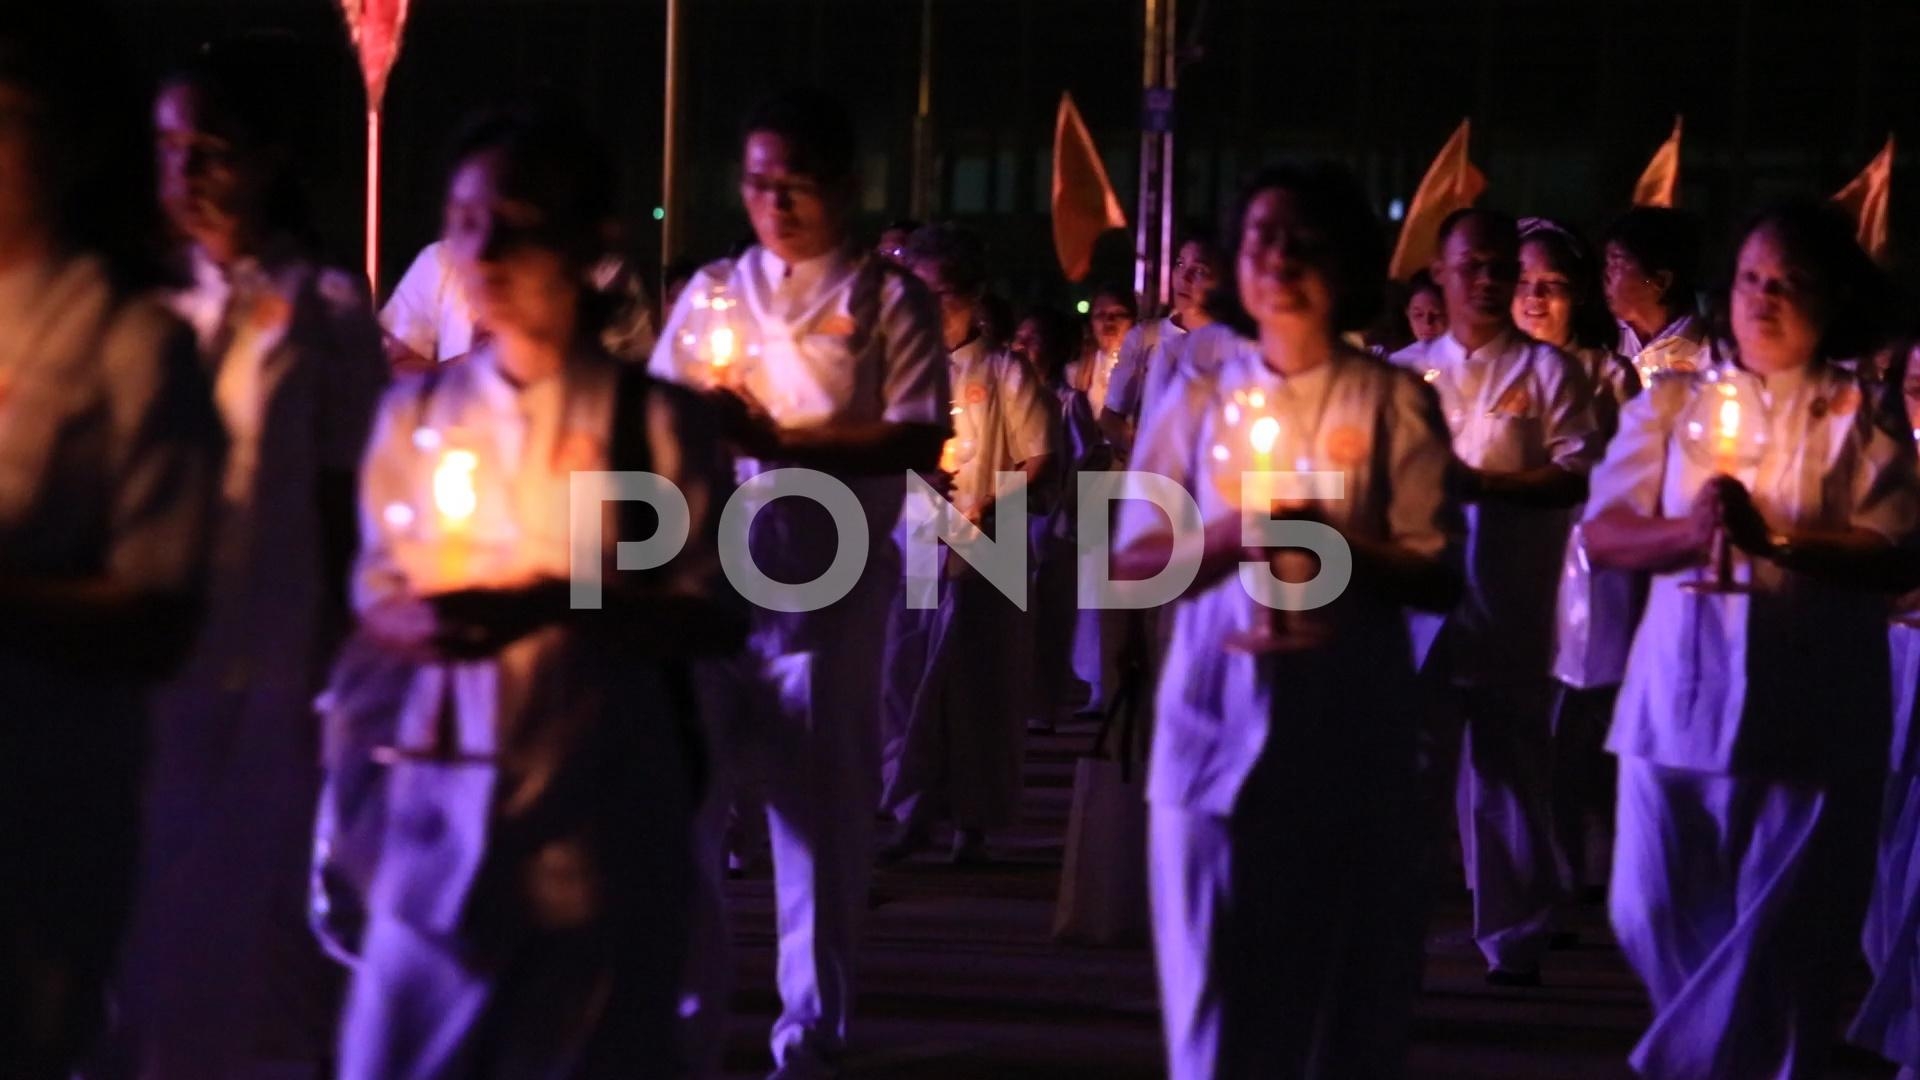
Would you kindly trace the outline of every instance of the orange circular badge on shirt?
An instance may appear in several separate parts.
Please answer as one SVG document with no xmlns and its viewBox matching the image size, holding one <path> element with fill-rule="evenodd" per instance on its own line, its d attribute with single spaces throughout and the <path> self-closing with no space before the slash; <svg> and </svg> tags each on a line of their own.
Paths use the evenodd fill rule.
<svg viewBox="0 0 1920 1080">
<path fill-rule="evenodd" d="M 988 395 L 986 389 L 982 384 L 974 383 L 966 388 L 964 401 L 969 405 L 980 405 L 986 403 Z"/>
<path fill-rule="evenodd" d="M 1350 425 L 1341 425 L 1329 432 L 1325 439 L 1325 453 L 1333 463 L 1343 467 L 1351 467 L 1360 463 L 1366 456 L 1368 449 L 1368 440 L 1360 428 Z"/>
<path fill-rule="evenodd" d="M 1834 415 L 1841 417 L 1849 417 L 1857 411 L 1861 403 L 1861 394 L 1858 387 L 1849 385 L 1842 388 L 1836 393 L 1832 401 L 1831 409 Z"/>
<path fill-rule="evenodd" d="M 593 471 L 601 467 L 603 459 L 603 448 L 600 440 L 584 433 L 575 433 L 564 437 L 557 449 L 555 457 L 557 470 L 562 472 Z"/>
</svg>

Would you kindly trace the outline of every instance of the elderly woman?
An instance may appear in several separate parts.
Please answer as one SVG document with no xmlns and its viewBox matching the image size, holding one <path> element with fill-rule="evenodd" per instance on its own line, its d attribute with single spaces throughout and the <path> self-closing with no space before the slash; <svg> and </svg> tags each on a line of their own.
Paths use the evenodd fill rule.
<svg viewBox="0 0 1920 1080">
<path fill-rule="evenodd" d="M 1219 305 L 1227 327 L 1203 331 L 1193 346 L 1223 353 L 1210 385 L 1169 396 L 1140 433 L 1130 491 L 1139 496 L 1148 474 L 1169 478 L 1198 503 L 1199 519 L 1171 532 L 1164 514 L 1145 502 L 1123 502 L 1116 539 L 1115 578 L 1140 580 L 1160 574 L 1180 541 L 1200 540 L 1200 570 L 1172 606 L 1173 630 L 1158 693 L 1149 778 L 1150 894 L 1171 1077 L 1396 1076 L 1404 1069 L 1407 1018 L 1417 978 L 1422 919 L 1413 881 L 1422 848 L 1415 794 L 1418 694 L 1404 605 L 1445 611 L 1458 596 L 1444 482 L 1450 455 L 1445 425 L 1420 379 L 1346 346 L 1339 336 L 1372 317 L 1384 277 L 1377 224 L 1355 180 L 1337 167 L 1303 164 L 1266 171 L 1248 187 L 1226 249 L 1235 252 L 1234 279 Z M 1300 602 L 1299 553 L 1252 540 L 1272 509 L 1243 490 L 1235 442 L 1251 434 L 1244 409 L 1264 410 L 1282 467 L 1339 473 L 1344 496 L 1293 511 L 1351 555 L 1350 584 L 1310 615 L 1320 634 L 1300 651 L 1261 655 L 1233 641 L 1275 617 L 1265 604 Z"/>
<path fill-rule="evenodd" d="M 1710 383 L 1666 378 L 1627 405 L 1603 466 L 1594 471 L 1584 533 L 1595 563 L 1653 575 L 1647 610 L 1635 636 L 1608 746 L 1619 757 L 1618 832 L 1612 873 L 1611 916 L 1621 946 L 1651 994 L 1656 1015 L 1630 1059 L 1639 1073 L 1654 1077 L 1816 1076 L 1826 1064 L 1840 975 L 1867 901 L 1890 712 L 1884 600 L 1849 586 L 1913 534 L 1919 500 L 1911 441 L 1882 430 L 1856 379 L 1832 362 L 1861 352 L 1878 275 L 1832 208 L 1804 203 L 1762 213 L 1743 233 L 1731 287 L 1732 355 L 1715 362 Z M 1688 436 L 1718 424 L 1746 453 L 1700 453 Z M 1730 559 L 1730 587 L 1699 581 L 1703 563 Z M 1734 388 L 1738 413 L 1719 402 L 1722 386 Z"/>
</svg>

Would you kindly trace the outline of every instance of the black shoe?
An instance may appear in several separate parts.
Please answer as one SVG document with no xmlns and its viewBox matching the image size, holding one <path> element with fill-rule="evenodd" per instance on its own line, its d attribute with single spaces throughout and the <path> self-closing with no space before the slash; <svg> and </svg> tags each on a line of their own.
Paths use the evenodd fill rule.
<svg viewBox="0 0 1920 1080">
<path fill-rule="evenodd" d="M 1508 988 L 1538 988 L 1543 984 L 1538 966 L 1532 968 L 1519 970 L 1496 968 L 1491 969 L 1486 973 L 1485 982 L 1490 986 Z"/>
<path fill-rule="evenodd" d="M 1550 950 L 1563 951 L 1579 948 L 1581 941 L 1579 933 L 1574 931 L 1558 931 L 1549 935 L 1548 946 Z"/>
</svg>

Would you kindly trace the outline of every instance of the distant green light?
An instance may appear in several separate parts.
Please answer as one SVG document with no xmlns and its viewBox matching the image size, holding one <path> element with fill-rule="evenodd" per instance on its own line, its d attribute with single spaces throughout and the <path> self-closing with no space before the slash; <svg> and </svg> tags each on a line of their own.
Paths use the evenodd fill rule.
<svg viewBox="0 0 1920 1080">
<path fill-rule="evenodd" d="M 665 208 L 656 206 L 652 212 L 653 219 L 657 221 L 663 221 L 666 215 Z"/>
<path fill-rule="evenodd" d="M 1090 302 L 1086 300 L 1081 300 L 1076 305 L 1077 312 L 1083 315 L 1088 314 L 1091 308 Z"/>
</svg>

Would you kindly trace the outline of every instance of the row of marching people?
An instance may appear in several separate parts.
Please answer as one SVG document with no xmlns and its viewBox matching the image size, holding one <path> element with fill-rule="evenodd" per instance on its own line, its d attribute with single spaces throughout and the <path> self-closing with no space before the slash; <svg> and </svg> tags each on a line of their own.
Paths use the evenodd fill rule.
<svg viewBox="0 0 1920 1080">
<path fill-rule="evenodd" d="M 1198 571 L 1181 587 L 1158 693 L 1148 797 L 1155 936 L 1169 1057 L 1174 1076 L 1376 1076 L 1404 1071 L 1408 1013 L 1418 988 L 1438 823 L 1455 807 L 1477 943 L 1495 986 L 1538 986 L 1560 906 L 1591 877 L 1586 825 L 1612 833 L 1609 914 L 1622 948 L 1653 999 L 1654 1017 L 1630 1061 L 1646 1077 L 1816 1076 L 1826 1067 L 1862 925 L 1877 978 L 1849 1037 L 1914 1068 L 1916 898 L 1908 722 L 1915 678 L 1908 630 L 1893 630 L 1901 663 L 1889 668 L 1891 595 L 1913 585 L 1919 484 L 1901 376 L 1873 365 L 1888 289 L 1841 214 L 1824 204 L 1788 204 L 1756 215 L 1740 234 L 1722 340 L 1692 310 L 1697 241 L 1677 213 L 1636 210 L 1610 230 L 1602 268 L 1566 228 L 1470 208 L 1444 222 L 1430 278 L 1446 327 L 1383 360 L 1353 343 L 1381 302 L 1381 232 L 1356 182 L 1340 168 L 1291 165 L 1265 173 L 1249 186 L 1225 241 L 1234 269 L 1165 402 L 1141 424 L 1128 483 L 1143 500 L 1155 477 L 1172 477 L 1194 498 L 1205 530 Z M 1144 584 L 1158 581 L 1191 534 L 1141 500 L 1121 509 L 1115 572 Z M 1618 762 L 1617 809 L 1596 776 L 1600 739 Z M 1254 487 L 1273 468 L 1332 482 Z M 1619 334 L 1589 328 L 1603 285 Z"/>
<path fill-rule="evenodd" d="M 692 274 L 654 337 L 605 261 L 615 185 L 597 140 L 563 114 L 522 108 L 484 115 L 453 144 L 439 259 L 469 312 L 389 306 L 385 339 L 361 285 L 313 256 L 272 62 L 216 50 L 136 99 L 97 25 L 16 6 L 0 21 L 0 500 L 0 1076 L 227 1077 L 262 1057 L 328 1058 L 340 1077 L 649 1077 L 718 1071 L 731 966 L 719 893 L 729 804 L 765 805 L 778 930 L 776 1076 L 830 1076 L 845 1063 L 880 805 L 900 827 L 888 852 L 910 853 L 947 819 L 967 860 L 1013 815 L 1022 725 L 1083 705 L 1063 672 L 1078 641 L 1109 647 L 1108 623 L 1066 603 L 1104 523 L 1075 520 L 1077 478 L 1126 462 L 1110 558 L 1121 596 L 1157 596 L 1148 870 L 1170 1072 L 1179 1077 L 1402 1074 L 1442 821 L 1454 811 L 1490 982 L 1534 986 L 1567 896 L 1599 880 L 1585 825 L 1610 841 L 1610 917 L 1656 1009 L 1632 1062 L 1647 1077 L 1817 1076 L 1840 1020 L 1841 977 L 1863 934 L 1877 977 L 1850 1037 L 1917 1069 L 1912 706 L 1920 652 L 1889 598 L 1914 585 L 1917 480 L 1902 357 L 1871 365 L 1885 285 L 1831 210 L 1796 203 L 1758 215 L 1741 234 L 1722 340 L 1691 312 L 1698 245 L 1670 215 L 1624 217 L 1596 260 L 1568 229 L 1472 209 L 1447 220 L 1416 322 L 1422 341 L 1384 359 L 1350 342 L 1383 303 L 1382 231 L 1355 179 L 1332 165 L 1279 166 L 1252 181 L 1221 240 L 1182 246 L 1174 314 L 1125 331 L 1125 297 L 1104 297 L 1091 354 L 1062 314 L 1030 312 L 1003 350 L 979 329 L 984 267 L 977 237 L 932 225 L 898 242 L 899 265 L 849 242 L 857 144 L 844 110 L 810 92 L 772 98 L 743 125 L 740 195 L 758 242 Z M 342 1006 L 304 935 L 311 877 L 316 929 L 351 973 Z M 1099 699 L 1113 690 L 1100 661 L 1080 668 Z M 1601 281 L 1618 335 L 1590 297 Z M 1031 616 L 1004 594 L 1032 586 Z"/>
</svg>

